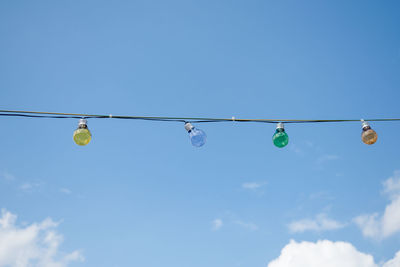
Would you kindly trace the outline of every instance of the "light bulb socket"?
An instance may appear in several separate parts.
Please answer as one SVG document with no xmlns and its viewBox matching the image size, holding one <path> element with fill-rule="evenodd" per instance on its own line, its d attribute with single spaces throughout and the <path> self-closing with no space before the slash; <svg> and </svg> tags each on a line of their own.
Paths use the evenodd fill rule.
<svg viewBox="0 0 400 267">
<path fill-rule="evenodd" d="M 85 119 L 80 119 L 78 124 L 78 128 L 87 128 L 87 120 Z"/>
<path fill-rule="evenodd" d="M 362 124 L 362 129 L 365 130 L 366 130 L 371 128 L 368 122 L 367 122 L 363 120 L 361 120 Z"/>
<path fill-rule="evenodd" d="M 280 121 L 277 125 L 276 129 L 279 130 L 280 129 L 284 130 L 284 124 L 281 122 Z"/>
<path fill-rule="evenodd" d="M 186 122 L 184 127 L 186 131 L 187 130 L 188 132 L 192 132 L 191 131 L 194 127 L 191 123 L 187 122 Z"/>
</svg>

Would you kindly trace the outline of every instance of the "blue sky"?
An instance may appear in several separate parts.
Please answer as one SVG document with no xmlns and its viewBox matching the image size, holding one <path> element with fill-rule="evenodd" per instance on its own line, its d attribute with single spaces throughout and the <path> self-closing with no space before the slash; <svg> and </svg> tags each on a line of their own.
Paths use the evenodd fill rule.
<svg viewBox="0 0 400 267">
<path fill-rule="evenodd" d="M 400 201 L 399 123 L 371 123 L 380 137 L 374 146 L 366 146 L 360 141 L 361 123 L 285 125 L 291 141 L 285 149 L 274 148 L 271 138 L 276 125 L 243 123 L 213 123 L 196 125 L 208 134 L 207 144 L 199 149 L 191 146 L 182 123 L 90 119 L 88 125 L 94 138 L 86 148 L 73 144 L 72 135 L 78 120 L 31 119 L 2 117 L 0 168 L 0 206 L 3 210 L 0 236 L 9 256 L 0 256 L 0 266 L 14 266 L 27 247 L 54 251 L 50 259 L 35 252 L 25 260 L 35 266 L 51 267 L 54 262 L 64 266 L 194 266 L 282 266 L 284 258 L 297 246 L 316 257 L 315 248 L 327 246 L 334 255 L 342 244 L 353 255 L 354 250 L 374 257 L 374 265 L 393 267 L 400 265 L 389 265 L 400 247 Z M 254 118 L 328 119 L 356 119 L 376 117 L 400 117 L 398 106 L 400 75 L 400 4 L 395 1 L 108 1 L 1 1 L 0 6 L 0 89 L 1 109 L 148 116 L 182 116 Z M 3 241 L 11 232 L 23 235 L 30 231 L 34 237 L 24 247 Z M 51 243 L 46 243 L 40 238 L 51 235 Z"/>
</svg>

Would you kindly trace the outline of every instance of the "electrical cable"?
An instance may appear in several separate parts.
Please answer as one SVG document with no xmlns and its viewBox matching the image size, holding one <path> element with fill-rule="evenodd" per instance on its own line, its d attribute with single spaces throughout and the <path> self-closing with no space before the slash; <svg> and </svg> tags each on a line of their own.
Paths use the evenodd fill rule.
<svg viewBox="0 0 400 267">
<path fill-rule="evenodd" d="M 66 118 L 79 119 L 117 119 L 140 120 L 152 121 L 173 122 L 187 122 L 200 123 L 223 122 L 245 122 L 268 123 L 277 123 L 281 122 L 294 124 L 297 123 L 328 123 L 351 122 L 360 122 L 362 119 L 323 119 L 315 120 L 311 119 L 307 120 L 297 119 L 238 119 L 233 117 L 231 118 L 213 118 L 191 117 L 177 117 L 155 116 L 138 116 L 116 115 L 104 115 L 86 114 L 70 113 L 50 112 L 32 111 L 10 110 L 0 110 L 0 116 L 17 117 L 40 118 L 49 118 L 62 119 Z M 400 118 L 373 118 L 371 119 L 363 119 L 366 121 L 384 122 L 385 121 L 400 121 Z"/>
</svg>

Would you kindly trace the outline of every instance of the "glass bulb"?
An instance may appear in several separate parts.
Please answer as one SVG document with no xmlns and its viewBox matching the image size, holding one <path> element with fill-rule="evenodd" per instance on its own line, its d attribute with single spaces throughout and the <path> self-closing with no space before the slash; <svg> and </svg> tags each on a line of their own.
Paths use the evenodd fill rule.
<svg viewBox="0 0 400 267">
<path fill-rule="evenodd" d="M 205 133 L 205 132 L 200 129 L 195 128 L 191 123 L 187 122 L 185 124 L 185 129 L 188 131 L 189 135 L 192 145 L 196 147 L 200 147 L 204 145 L 206 143 L 206 139 L 207 137 Z"/>
<path fill-rule="evenodd" d="M 367 122 L 362 119 L 361 121 L 362 125 L 362 133 L 361 135 L 362 141 L 366 144 L 370 145 L 374 144 L 377 140 L 377 133 L 372 129 L 371 128 L 368 122 Z"/>
<path fill-rule="evenodd" d="M 74 131 L 73 138 L 74 142 L 78 145 L 83 146 L 87 145 L 91 140 L 91 134 L 87 126 L 86 120 L 82 119 L 81 119 L 79 123 L 78 128 Z"/>
<path fill-rule="evenodd" d="M 203 146 L 206 142 L 206 137 L 207 137 L 204 131 L 201 130 L 196 128 L 192 128 L 189 134 L 190 139 L 193 146 L 199 147 Z"/>
<path fill-rule="evenodd" d="M 283 123 L 278 123 L 278 125 L 276 131 L 272 137 L 274 145 L 279 148 L 283 148 L 284 147 L 288 144 L 289 140 L 289 138 L 283 127 Z"/>
<path fill-rule="evenodd" d="M 362 135 L 361 134 L 362 140 L 365 144 L 370 145 L 374 144 L 377 140 L 378 137 L 376 132 L 372 129 L 369 127 L 365 127 L 367 128 L 363 128 Z"/>
</svg>

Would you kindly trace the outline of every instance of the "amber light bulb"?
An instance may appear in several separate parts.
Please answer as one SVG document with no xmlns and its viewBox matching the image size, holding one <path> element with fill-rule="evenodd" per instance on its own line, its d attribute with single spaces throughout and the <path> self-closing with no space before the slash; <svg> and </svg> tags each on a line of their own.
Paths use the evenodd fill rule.
<svg viewBox="0 0 400 267">
<path fill-rule="evenodd" d="M 378 137 L 376 132 L 370 127 L 369 123 L 362 120 L 362 132 L 361 136 L 362 140 L 365 144 L 370 145 L 374 144 L 377 140 Z"/>
</svg>

